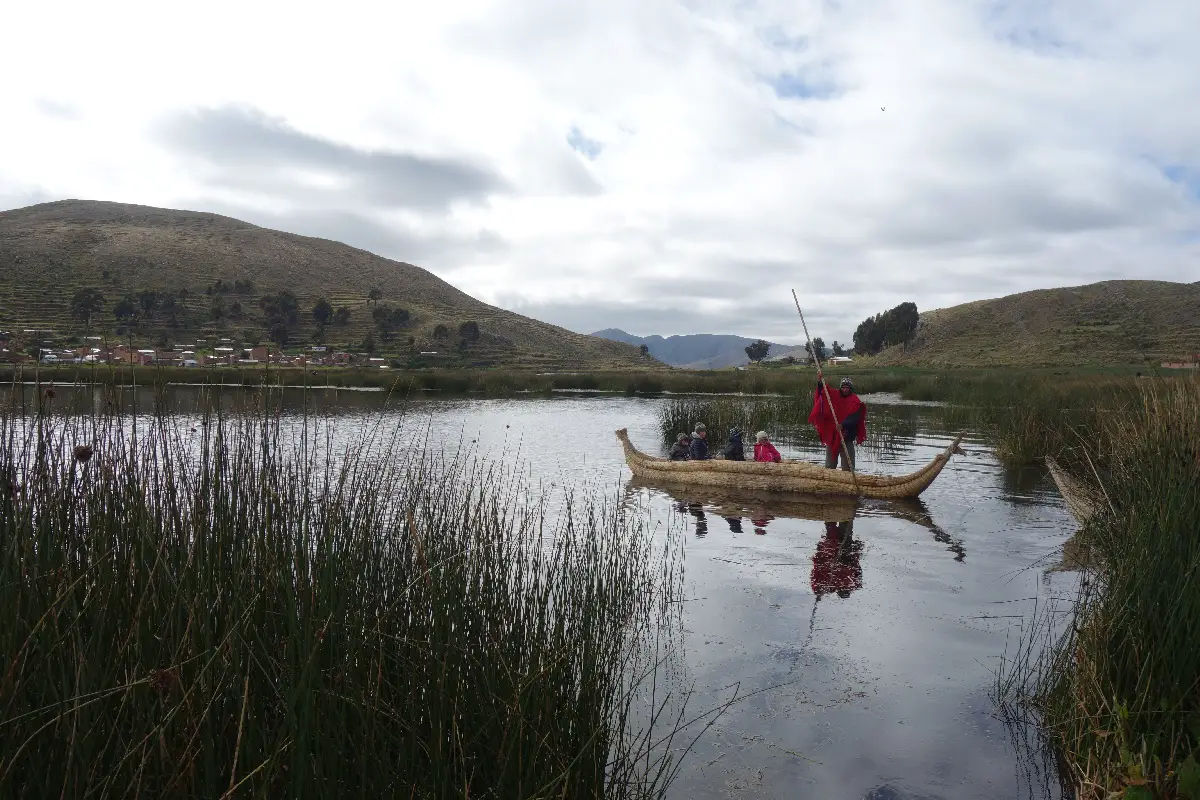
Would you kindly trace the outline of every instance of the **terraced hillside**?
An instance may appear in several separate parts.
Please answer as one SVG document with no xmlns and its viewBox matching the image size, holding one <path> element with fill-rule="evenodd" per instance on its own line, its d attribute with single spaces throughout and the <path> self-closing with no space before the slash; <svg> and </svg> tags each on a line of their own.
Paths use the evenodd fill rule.
<svg viewBox="0 0 1200 800">
<path fill-rule="evenodd" d="M 653 365 L 630 345 L 578 334 L 479 302 L 424 269 L 335 242 L 267 229 L 220 215 L 105 202 L 71 200 L 37 205 L 0 213 L 0 330 L 48 329 L 64 336 L 132 329 L 135 336 L 176 342 L 202 336 L 266 341 L 271 334 L 271 316 L 263 307 L 263 298 L 285 290 L 295 294 L 297 310 L 286 334 L 290 344 L 309 344 L 319 338 L 331 345 L 357 348 L 370 336 L 382 352 L 449 352 L 459 361 L 556 368 L 584 366 L 591 368 Z M 96 288 L 104 304 L 87 325 L 71 313 L 71 299 L 79 289 Z M 345 308 L 349 317 L 319 327 L 311 311 L 320 298 L 328 298 L 334 311 Z M 407 310 L 408 318 L 384 333 L 371 313 L 378 308 Z M 468 321 L 478 324 L 479 336 L 463 346 L 459 328 Z M 136 314 L 119 319 L 115 315 L 122 297 L 134 302 Z M 148 310 L 137 306 L 142 293 L 155 293 Z"/>
<path fill-rule="evenodd" d="M 1156 363 L 1200 352 L 1200 283 L 1133 280 L 1102 282 L 1078 287 L 1038 290 L 921 313 L 916 338 L 907 348 L 890 348 L 879 356 L 884 363 L 943 366 L 1067 366 Z"/>
</svg>

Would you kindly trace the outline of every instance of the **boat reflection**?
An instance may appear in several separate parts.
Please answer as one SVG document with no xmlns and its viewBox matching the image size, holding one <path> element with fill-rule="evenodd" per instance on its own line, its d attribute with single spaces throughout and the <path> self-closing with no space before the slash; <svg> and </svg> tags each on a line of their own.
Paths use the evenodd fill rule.
<svg viewBox="0 0 1200 800">
<path fill-rule="evenodd" d="M 966 550 L 961 539 L 952 536 L 933 521 L 928 507 L 919 499 L 897 500 L 856 500 L 852 498 L 825 497 L 723 489 L 690 485 L 674 485 L 631 478 L 626 487 L 626 496 L 645 490 L 669 497 L 677 511 L 692 516 L 695 521 L 695 535 L 700 538 L 709 534 L 708 513 L 723 518 L 732 533 L 743 533 L 743 521 L 749 521 L 755 535 L 767 535 L 770 523 L 778 519 L 802 519 L 823 523 L 822 535 L 829 539 L 833 525 L 847 541 L 853 540 L 853 523 L 856 518 L 873 517 L 890 517 L 906 521 L 928 530 L 934 540 L 946 546 L 946 550 L 954 554 L 954 560 L 961 562 L 966 559 Z M 861 551 L 861 542 L 855 541 L 855 546 Z"/>
</svg>

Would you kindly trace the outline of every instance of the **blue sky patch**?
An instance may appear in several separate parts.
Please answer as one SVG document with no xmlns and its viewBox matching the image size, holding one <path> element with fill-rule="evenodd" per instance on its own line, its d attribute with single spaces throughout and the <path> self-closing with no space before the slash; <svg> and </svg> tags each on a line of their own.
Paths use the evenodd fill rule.
<svg viewBox="0 0 1200 800">
<path fill-rule="evenodd" d="M 838 93 L 837 88 L 827 80 L 814 77 L 808 77 L 794 73 L 781 73 L 766 80 L 779 98 L 815 99 L 820 100 L 835 97 Z"/>
<path fill-rule="evenodd" d="M 571 148 L 582 155 L 589 160 L 593 160 L 602 152 L 604 145 L 599 141 L 585 136 L 578 126 L 572 126 L 566 137 L 567 142 Z"/>
<path fill-rule="evenodd" d="M 1181 186 L 1196 200 L 1200 200 L 1200 170 L 1183 165 L 1172 164 L 1159 167 L 1162 174 L 1170 181 Z"/>
</svg>

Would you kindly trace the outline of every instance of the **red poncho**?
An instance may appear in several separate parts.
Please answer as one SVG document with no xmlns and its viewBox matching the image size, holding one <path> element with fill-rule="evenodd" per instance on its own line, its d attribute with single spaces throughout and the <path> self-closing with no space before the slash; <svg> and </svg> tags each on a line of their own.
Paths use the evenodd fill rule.
<svg viewBox="0 0 1200 800">
<path fill-rule="evenodd" d="M 814 395 L 813 407 L 808 420 L 816 429 L 822 443 L 829 449 L 841 446 L 836 427 L 845 419 L 861 409 L 856 435 L 853 437 L 856 444 L 862 444 L 866 438 L 866 406 L 855 393 L 843 397 L 840 391 L 830 390 L 829 395 L 836 417 L 836 422 L 830 418 L 829 404 L 822 389 L 817 389 Z"/>
<path fill-rule="evenodd" d="M 754 447 L 754 460 L 757 462 L 781 462 L 781 456 L 777 449 L 768 441 L 758 441 Z"/>
</svg>

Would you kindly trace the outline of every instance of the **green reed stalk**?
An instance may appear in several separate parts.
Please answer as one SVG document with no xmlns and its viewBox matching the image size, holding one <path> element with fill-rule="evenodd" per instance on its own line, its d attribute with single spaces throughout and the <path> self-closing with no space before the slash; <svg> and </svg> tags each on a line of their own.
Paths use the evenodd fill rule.
<svg viewBox="0 0 1200 800">
<path fill-rule="evenodd" d="M 1101 512 L 1076 536 L 1090 556 L 1070 626 L 1036 658 L 1027 658 L 1005 682 L 1005 689 L 1031 700 L 1060 751 L 1071 783 L 1080 797 L 1200 797 L 1200 583 L 1200 381 L 1178 381 L 1146 387 L 1136 408 L 1106 417 L 1074 450 L 1077 477 L 1098 488 L 1105 499 Z"/>
<path fill-rule="evenodd" d="M 641 516 L 592 500 L 574 500 L 556 523 L 508 470 L 462 458 L 397 457 L 398 439 L 383 435 L 347 453 L 333 453 L 319 429 L 296 438 L 270 410 L 265 392 L 258 415 L 231 416 L 212 408 L 194 425 L 162 414 L 136 424 L 120 413 L 63 414 L 44 393 L 27 413 L 15 405 L 0 413 L 0 644 L 0 794 L 25 796 L 358 797 L 662 797 L 684 751 L 675 741 L 686 696 L 673 682 L 668 647 L 679 623 L 680 563 Z"/>
</svg>

